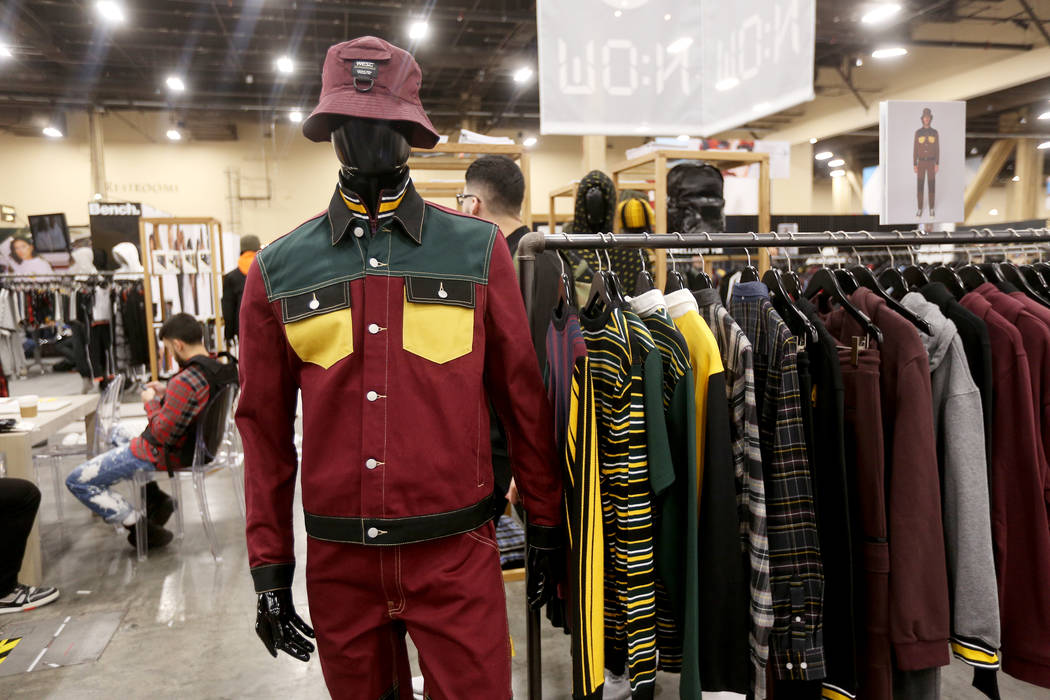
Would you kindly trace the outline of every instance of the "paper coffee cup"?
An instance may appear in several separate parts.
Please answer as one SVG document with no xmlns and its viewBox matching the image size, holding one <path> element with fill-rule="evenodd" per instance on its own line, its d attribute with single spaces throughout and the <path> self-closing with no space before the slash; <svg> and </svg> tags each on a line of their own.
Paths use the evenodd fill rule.
<svg viewBox="0 0 1050 700">
<path fill-rule="evenodd" d="M 18 402 L 20 413 L 22 418 L 32 418 L 38 416 L 38 409 L 39 397 L 36 395 L 26 395 L 18 397 Z"/>
</svg>

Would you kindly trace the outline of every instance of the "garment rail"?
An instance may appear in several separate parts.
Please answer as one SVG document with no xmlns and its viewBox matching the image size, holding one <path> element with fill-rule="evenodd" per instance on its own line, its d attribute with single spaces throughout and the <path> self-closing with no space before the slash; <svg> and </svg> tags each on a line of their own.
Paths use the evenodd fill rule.
<svg viewBox="0 0 1050 700">
<path fill-rule="evenodd" d="M 928 232 L 918 230 L 879 232 L 855 231 L 784 233 L 760 233 L 732 234 L 719 233 L 619 234 L 608 233 L 586 234 L 544 234 L 531 231 L 521 239 L 518 250 L 520 266 L 520 282 L 527 315 L 531 318 L 534 302 L 535 266 L 536 254 L 545 250 L 630 248 L 641 249 L 693 248 L 698 249 L 721 248 L 839 247 L 844 248 L 947 245 L 971 246 L 985 244 L 1007 245 L 1014 244 L 1050 243 L 1050 228 L 1031 229 L 979 230 Z M 527 629 L 528 700 L 542 700 L 540 610 L 531 610 L 526 602 Z"/>
</svg>

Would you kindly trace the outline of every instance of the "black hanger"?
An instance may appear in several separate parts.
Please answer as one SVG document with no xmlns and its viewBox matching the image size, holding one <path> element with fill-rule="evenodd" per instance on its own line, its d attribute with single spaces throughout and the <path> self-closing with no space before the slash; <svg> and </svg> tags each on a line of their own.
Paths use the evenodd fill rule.
<svg viewBox="0 0 1050 700">
<path fill-rule="evenodd" d="M 956 270 L 944 265 L 937 265 L 931 269 L 930 276 L 931 282 L 938 282 L 944 285 L 957 300 L 962 298 L 967 292 L 962 280 Z"/>
<path fill-rule="evenodd" d="M 858 265 L 849 269 L 860 286 L 867 288 L 885 301 L 890 309 L 906 319 L 922 332 L 927 335 L 932 335 L 932 330 L 928 323 L 887 293 L 878 282 L 867 267 Z"/>
<path fill-rule="evenodd" d="M 901 273 L 907 285 L 905 291 L 909 291 L 921 288 L 930 282 L 930 280 L 926 272 L 917 265 L 913 264 L 905 267 Z"/>
<path fill-rule="evenodd" d="M 1042 277 L 1049 289 L 1050 287 L 1050 264 L 1041 261 L 1032 265 L 1033 269 Z"/>
<path fill-rule="evenodd" d="M 821 267 L 812 277 L 805 290 L 805 296 L 810 299 L 822 293 L 829 299 L 837 303 L 861 325 L 862 329 L 879 344 L 883 344 L 883 335 L 880 329 L 872 323 L 870 318 L 850 302 L 839 285 L 835 275 L 831 269 Z"/>
<path fill-rule="evenodd" d="M 713 288 L 713 283 L 710 277 L 706 271 L 706 265 L 703 258 L 703 255 L 698 253 L 700 260 L 700 266 L 699 270 L 694 268 L 690 277 L 691 283 L 689 288 L 693 291 L 698 291 Z"/>
<path fill-rule="evenodd" d="M 1004 262 L 999 264 L 999 268 L 1008 283 L 1012 285 L 1031 299 L 1045 306 L 1050 306 L 1050 301 L 1037 289 L 1032 286 L 1021 272 L 1017 266 L 1009 262 Z"/>
<path fill-rule="evenodd" d="M 984 272 L 981 268 L 971 262 L 957 269 L 958 276 L 962 283 L 964 288 L 967 292 L 971 292 L 983 284 L 989 281 Z"/>
<path fill-rule="evenodd" d="M 664 290 L 665 294 L 688 288 L 688 284 L 681 272 L 677 271 L 677 264 L 673 254 L 668 250 L 668 258 L 672 264 L 672 269 L 668 272 Z"/>
<path fill-rule="evenodd" d="M 646 261 L 642 249 L 637 249 L 641 260 L 642 266 L 636 277 L 634 291 L 635 295 L 637 296 L 656 288 L 655 280 L 646 268 Z"/>
<path fill-rule="evenodd" d="M 977 266 L 982 272 L 987 281 L 997 285 L 1007 282 L 997 263 L 982 263 Z"/>
<path fill-rule="evenodd" d="M 589 314 L 593 314 L 597 309 L 599 302 L 607 308 L 622 308 L 626 303 L 615 277 L 611 272 L 600 268 L 594 275 L 587 300 L 586 309 Z M 600 267 L 601 263 L 600 251 L 597 255 Z"/>
<path fill-rule="evenodd" d="M 859 288 L 857 281 L 849 271 L 843 268 L 836 268 L 833 272 L 836 279 L 845 294 L 851 294 Z"/>
<path fill-rule="evenodd" d="M 747 257 L 747 264 L 741 271 L 739 282 L 752 282 L 759 281 L 759 276 L 758 271 L 752 264 L 749 252 L 745 246 L 744 250 Z"/>
<path fill-rule="evenodd" d="M 899 301 L 909 289 L 908 283 L 901 274 L 900 270 L 891 264 L 891 266 L 882 271 L 879 276 L 878 280 L 881 286 L 886 289 L 888 294 Z"/>
<path fill-rule="evenodd" d="M 558 297 L 554 311 L 560 318 L 571 308 L 575 307 L 576 302 L 575 295 L 575 289 L 572 281 L 567 272 L 564 259 L 560 253 L 555 252 L 561 265 L 561 270 L 560 281 L 558 289 Z"/>
<path fill-rule="evenodd" d="M 801 310 L 794 303 L 792 298 L 785 289 L 782 282 L 784 277 L 778 269 L 772 267 L 762 276 L 762 281 L 769 289 L 773 306 L 796 335 L 802 336 L 810 342 L 816 343 L 819 339 L 817 329 Z"/>
<path fill-rule="evenodd" d="M 1046 282 L 1034 265 L 1022 265 L 1020 268 L 1021 273 L 1032 287 L 1044 296 L 1050 299 L 1050 287 Z"/>
</svg>

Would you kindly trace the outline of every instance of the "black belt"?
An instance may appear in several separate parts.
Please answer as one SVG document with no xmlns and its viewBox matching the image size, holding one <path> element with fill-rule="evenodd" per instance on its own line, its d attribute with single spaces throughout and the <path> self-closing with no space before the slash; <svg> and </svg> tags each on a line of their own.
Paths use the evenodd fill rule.
<svg viewBox="0 0 1050 700">
<path fill-rule="evenodd" d="M 493 517 L 493 497 L 487 497 L 481 501 L 462 509 L 436 514 L 395 518 L 363 518 L 314 515 L 308 512 L 304 512 L 307 535 L 316 539 L 335 542 L 382 546 L 406 544 L 436 539 L 475 530 Z"/>
</svg>

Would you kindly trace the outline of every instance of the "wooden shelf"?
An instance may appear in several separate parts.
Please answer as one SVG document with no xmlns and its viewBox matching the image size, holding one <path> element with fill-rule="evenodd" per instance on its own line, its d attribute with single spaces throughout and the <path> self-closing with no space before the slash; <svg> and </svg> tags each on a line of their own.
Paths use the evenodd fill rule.
<svg viewBox="0 0 1050 700">
<path fill-rule="evenodd" d="M 571 221 L 574 217 L 570 214 L 566 219 L 560 219 L 559 216 L 563 217 L 566 215 L 558 215 L 556 212 L 556 200 L 559 198 L 568 197 L 575 198 L 579 183 L 577 180 L 566 185 L 550 190 L 549 197 L 548 224 L 550 228 L 550 233 L 554 233 L 554 224 L 551 222 L 566 221 Z"/>
</svg>

